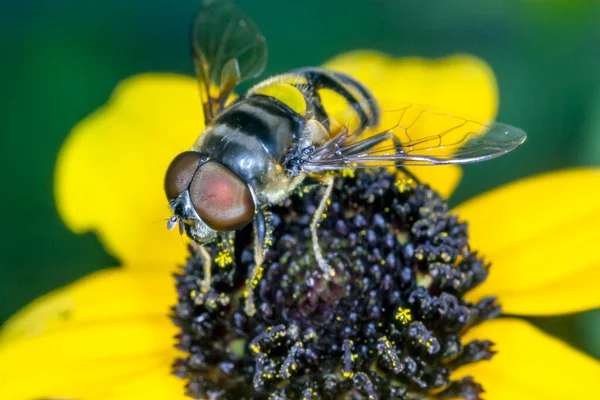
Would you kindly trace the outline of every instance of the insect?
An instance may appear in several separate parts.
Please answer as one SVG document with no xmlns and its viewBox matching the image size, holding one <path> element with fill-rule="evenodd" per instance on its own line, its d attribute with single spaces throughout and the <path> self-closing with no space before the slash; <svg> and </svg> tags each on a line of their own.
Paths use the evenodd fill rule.
<svg viewBox="0 0 600 400">
<path fill-rule="evenodd" d="M 392 111 L 381 110 L 376 100 L 367 87 L 348 75 L 319 68 L 302 68 L 267 79 L 237 97 L 232 92 L 238 84 L 263 72 L 267 57 L 266 41 L 255 24 L 229 1 L 206 1 L 198 15 L 192 33 L 193 58 L 199 82 L 206 126 L 191 149 L 178 155 L 169 166 L 165 180 L 165 191 L 174 215 L 169 219 L 168 228 L 180 227 L 198 244 L 205 261 L 205 274 L 201 290 L 209 292 L 212 260 L 202 245 L 213 241 L 220 235 L 230 235 L 252 222 L 255 240 L 254 251 L 255 265 L 246 284 L 246 314 L 254 315 L 253 291 L 269 242 L 268 207 L 311 185 L 324 185 L 324 194 L 310 224 L 314 256 L 323 276 L 329 279 L 334 273 L 319 248 L 318 227 L 332 191 L 335 177 L 330 171 L 394 166 L 456 164 L 483 161 L 505 154 L 525 142 L 526 134 L 520 129 L 499 123 L 483 124 L 409 104 Z M 374 131 L 384 118 L 391 122 L 389 127 Z M 327 99 L 333 99 L 337 106 L 335 110 L 327 105 Z M 415 133 L 429 130 L 425 135 Z"/>
</svg>

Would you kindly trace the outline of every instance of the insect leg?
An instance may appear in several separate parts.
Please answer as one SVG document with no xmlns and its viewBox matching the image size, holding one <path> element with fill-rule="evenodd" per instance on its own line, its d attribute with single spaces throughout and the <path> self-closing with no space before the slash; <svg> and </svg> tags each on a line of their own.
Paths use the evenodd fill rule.
<svg viewBox="0 0 600 400">
<path fill-rule="evenodd" d="M 259 281 L 262 274 L 265 250 L 266 250 L 267 226 L 267 222 L 264 214 L 264 210 L 258 208 L 254 220 L 254 231 L 255 235 L 254 256 L 255 264 L 253 269 L 249 273 L 246 283 L 245 298 L 245 305 L 244 310 L 248 316 L 253 316 L 256 311 L 254 295 L 254 290 Z"/>
<path fill-rule="evenodd" d="M 323 217 L 324 212 L 329 201 L 333 188 L 334 180 L 334 176 L 327 176 L 323 182 L 326 187 L 325 193 L 322 198 L 311 222 L 310 229 L 312 238 L 313 252 L 326 280 L 335 275 L 335 273 L 327 263 L 322 254 L 318 240 L 317 231 L 318 226 Z"/>
<path fill-rule="evenodd" d="M 204 263 L 204 278 L 201 284 L 201 288 L 202 294 L 208 293 L 211 287 L 212 269 L 212 260 L 210 255 L 206 249 L 203 245 L 199 245 L 198 248 L 200 254 L 203 259 Z"/>
<path fill-rule="evenodd" d="M 417 184 L 421 183 L 420 182 L 420 180 L 412 173 L 405 167 L 401 165 L 396 165 L 396 169 L 397 168 L 411 180 L 412 180 Z"/>
</svg>

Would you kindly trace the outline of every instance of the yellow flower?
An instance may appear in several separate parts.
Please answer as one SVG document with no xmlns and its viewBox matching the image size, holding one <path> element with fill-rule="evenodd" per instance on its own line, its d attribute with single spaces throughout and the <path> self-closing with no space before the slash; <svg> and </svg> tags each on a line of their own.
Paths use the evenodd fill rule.
<svg viewBox="0 0 600 400">
<path fill-rule="evenodd" d="M 162 189 L 163 175 L 172 157 L 189 148 L 203 128 L 196 82 L 188 77 L 164 74 L 145 74 L 128 79 L 116 89 L 109 103 L 79 124 L 69 137 L 60 154 L 56 176 L 57 207 L 67 225 L 76 233 L 96 231 L 107 250 L 121 261 L 122 265 L 95 273 L 39 299 L 11 318 L 0 331 L 0 399 L 29 400 L 48 398 L 91 400 L 184 399 L 185 382 L 171 374 L 171 365 L 177 357 L 186 356 L 174 348 L 178 331 L 167 315 L 178 299 L 170 273 L 183 263 L 187 250 L 179 237 L 156 221 L 170 216 Z M 600 278 L 600 254 L 594 250 L 600 213 L 600 169 L 574 169 L 521 180 L 473 199 L 453 210 L 469 224 L 472 248 L 477 249 L 493 264 L 486 282 L 468 294 L 473 301 L 488 295 L 497 296 L 507 317 L 488 321 L 470 330 L 462 340 L 489 339 L 496 344 L 494 357 L 456 370 L 456 378 L 471 375 L 485 387 L 485 399 L 586 399 L 595 392 L 600 363 L 519 319 L 518 315 L 557 315 L 600 307 L 600 296 L 595 286 Z M 431 104 L 454 113 L 484 120 L 493 118 L 498 104 L 494 76 L 485 64 L 469 56 L 456 56 L 437 61 L 414 59 L 391 59 L 378 53 L 360 52 L 337 57 L 328 66 L 350 73 L 372 88 L 386 109 L 401 101 Z M 412 169 L 414 174 L 448 197 L 460 179 L 460 168 L 452 166 Z M 402 314 L 407 322 L 412 318 L 409 309 Z"/>
</svg>

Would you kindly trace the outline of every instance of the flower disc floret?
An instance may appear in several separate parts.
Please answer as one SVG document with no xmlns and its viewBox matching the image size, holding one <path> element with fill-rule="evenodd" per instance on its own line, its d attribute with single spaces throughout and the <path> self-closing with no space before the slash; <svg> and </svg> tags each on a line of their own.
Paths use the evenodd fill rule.
<svg viewBox="0 0 600 400">
<path fill-rule="evenodd" d="M 187 391 L 193 398 L 256 399 L 375 398 L 386 399 L 453 398 L 477 399 L 483 390 L 472 377 L 453 382 L 450 375 L 457 367 L 492 357 L 492 343 L 483 339 L 462 344 L 461 336 L 470 328 L 501 313 L 494 297 L 487 297 L 476 303 L 467 302 L 462 296 L 487 278 L 488 266 L 469 247 L 467 225 L 449 212 L 446 201 L 426 185 L 405 185 L 398 176 L 386 171 L 368 171 L 338 179 L 325 217 L 318 229 L 320 244 L 328 263 L 337 273 L 328 281 L 320 275 L 312 250 L 310 222 L 319 202 L 321 191 L 317 189 L 301 192 L 270 210 L 272 248 L 266 255 L 265 271 L 257 286 L 257 312 L 251 318 L 244 313 L 242 292 L 245 278 L 253 265 L 251 228 L 238 233 L 231 248 L 232 262 L 226 267 L 214 265 L 211 293 L 200 293 L 204 265 L 201 257 L 192 253 L 187 264 L 176 277 L 179 301 L 173 309 L 173 319 L 180 328 L 179 347 L 190 354 L 174 363 L 175 373 L 189 381 Z M 223 254 L 224 243 L 207 246 L 214 260 Z"/>
</svg>

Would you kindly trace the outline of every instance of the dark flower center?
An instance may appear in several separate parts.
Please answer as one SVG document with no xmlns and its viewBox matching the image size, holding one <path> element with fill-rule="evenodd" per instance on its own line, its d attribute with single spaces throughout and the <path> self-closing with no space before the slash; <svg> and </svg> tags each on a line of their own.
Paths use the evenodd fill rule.
<svg viewBox="0 0 600 400">
<path fill-rule="evenodd" d="M 227 261 L 213 265 L 212 301 L 197 302 L 204 267 L 202 257 L 192 254 L 182 272 L 176 275 L 178 303 L 173 309 L 173 318 L 180 330 L 178 347 L 190 355 L 175 362 L 175 374 L 188 380 L 187 394 L 194 398 L 228 399 L 388 399 L 478 398 L 483 388 L 471 378 L 455 381 L 450 379 L 451 371 L 463 365 L 490 358 L 493 354 L 490 341 L 461 342 L 461 335 L 471 327 L 500 314 L 495 298 L 484 298 L 478 304 L 465 301 L 462 295 L 487 278 L 488 266 L 469 248 L 467 226 L 449 213 L 447 203 L 426 185 L 398 185 L 396 176 L 385 171 L 357 173 L 353 178 L 338 179 L 325 217 L 318 230 L 322 252 L 337 274 L 329 281 L 322 279 L 313 254 L 309 225 L 321 195 L 319 190 L 304 192 L 271 209 L 272 248 L 267 254 L 264 272 L 256 290 L 257 313 L 251 318 L 242 311 L 244 282 L 253 263 L 252 231 L 248 228 L 236 235 L 231 256 L 223 255 L 224 241 L 207 247 L 213 258 Z"/>
</svg>

